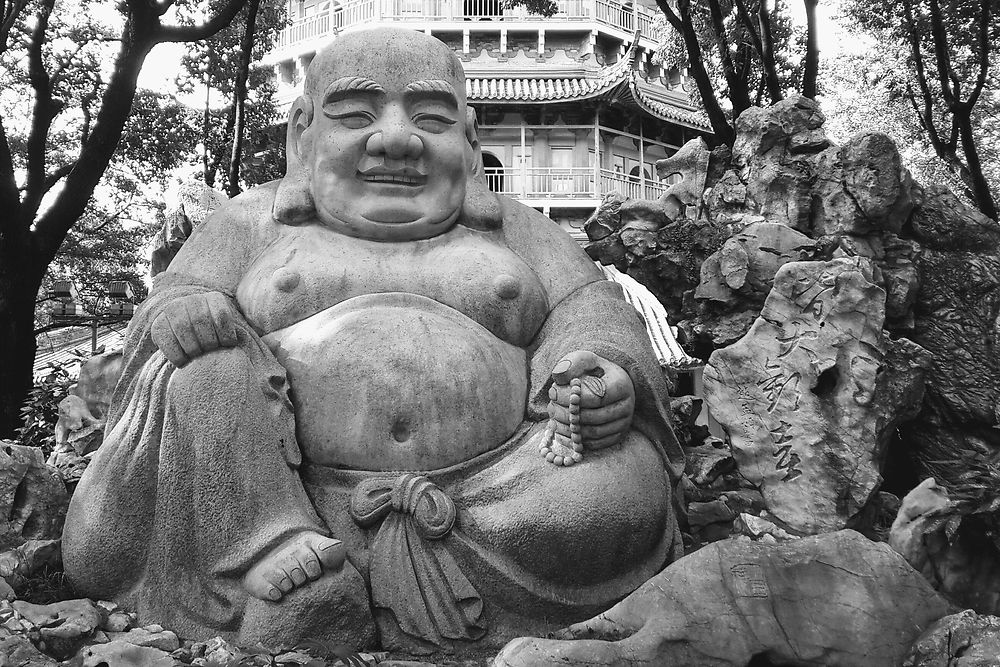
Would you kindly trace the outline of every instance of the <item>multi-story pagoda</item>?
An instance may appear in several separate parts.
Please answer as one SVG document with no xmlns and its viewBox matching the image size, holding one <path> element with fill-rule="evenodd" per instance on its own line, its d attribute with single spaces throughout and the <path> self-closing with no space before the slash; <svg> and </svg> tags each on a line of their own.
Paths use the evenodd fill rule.
<svg viewBox="0 0 1000 667">
<path fill-rule="evenodd" d="M 651 61 L 657 45 L 656 10 L 628 0 L 557 0 L 558 13 L 549 19 L 529 14 L 522 8 L 506 9 L 500 0 L 344 0 L 289 0 L 290 26 L 282 31 L 276 48 L 266 59 L 278 72 L 278 100 L 287 108 L 300 90 L 304 72 L 317 50 L 341 32 L 388 24 L 408 26 L 434 36 L 449 44 L 461 59 L 467 75 L 467 100 L 477 111 L 485 166 L 491 187 L 543 212 L 582 239 L 582 224 L 607 192 L 617 191 L 635 198 L 656 199 L 668 184 L 658 181 L 653 163 L 674 153 L 686 140 L 709 131 L 707 123 L 682 88 L 680 72 L 663 70 Z"/>
</svg>

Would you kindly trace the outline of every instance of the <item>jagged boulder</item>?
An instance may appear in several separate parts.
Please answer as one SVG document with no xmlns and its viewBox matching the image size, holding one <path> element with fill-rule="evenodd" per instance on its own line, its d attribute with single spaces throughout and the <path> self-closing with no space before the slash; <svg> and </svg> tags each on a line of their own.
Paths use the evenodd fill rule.
<svg viewBox="0 0 1000 667">
<path fill-rule="evenodd" d="M 51 540 L 60 538 L 69 500 L 65 485 L 57 473 L 45 464 L 41 449 L 0 441 L 0 526 L 0 552 L 20 546 L 27 540 Z"/>
<path fill-rule="evenodd" d="M 915 643 L 902 665 L 906 667 L 995 667 L 1000 656 L 1000 619 L 996 616 L 981 616 L 970 610 L 947 616 L 933 623 Z"/>
<path fill-rule="evenodd" d="M 768 511 L 788 527 L 805 534 L 833 531 L 844 527 L 858 514 L 881 482 L 879 465 L 884 447 L 879 441 L 878 422 L 913 405 L 887 405 L 885 400 L 915 399 L 907 386 L 888 391 L 883 370 L 888 347 L 883 331 L 885 294 L 875 282 L 872 262 L 859 258 L 821 262 L 797 262 L 784 265 L 775 276 L 774 287 L 748 334 L 737 343 L 713 353 L 705 370 L 706 402 L 714 418 L 726 428 L 741 473 L 762 490 Z M 915 379 L 903 374 L 894 380 L 902 386 Z"/>
</svg>

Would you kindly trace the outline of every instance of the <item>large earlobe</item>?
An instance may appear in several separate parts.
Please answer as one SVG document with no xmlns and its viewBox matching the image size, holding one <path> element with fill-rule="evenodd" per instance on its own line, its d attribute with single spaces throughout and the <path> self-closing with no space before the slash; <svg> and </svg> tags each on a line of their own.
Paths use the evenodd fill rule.
<svg viewBox="0 0 1000 667">
<path fill-rule="evenodd" d="M 313 102 L 308 96 L 300 96 L 293 104 L 289 113 L 286 135 L 286 173 L 279 184 L 272 209 L 272 216 L 278 222 L 284 224 L 296 224 L 315 217 L 315 205 L 311 190 L 310 175 L 308 171 L 308 154 L 311 150 L 308 131 L 313 119 Z"/>
<path fill-rule="evenodd" d="M 502 210 L 499 201 L 494 193 L 490 191 L 485 176 L 481 146 L 478 139 L 478 123 L 475 111 L 472 107 L 467 107 L 466 121 L 467 154 L 471 160 L 466 182 L 466 191 L 459 223 L 467 227 L 480 230 L 493 230 L 502 227 Z"/>
</svg>

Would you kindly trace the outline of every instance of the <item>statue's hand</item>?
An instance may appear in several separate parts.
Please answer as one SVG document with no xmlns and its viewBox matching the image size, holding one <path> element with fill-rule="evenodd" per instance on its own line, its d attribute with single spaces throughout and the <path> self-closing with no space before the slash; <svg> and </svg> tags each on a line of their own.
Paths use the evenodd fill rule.
<svg viewBox="0 0 1000 667">
<path fill-rule="evenodd" d="M 181 368 L 193 359 L 216 349 L 237 346 L 235 323 L 240 316 L 233 302 L 221 292 L 207 292 L 180 297 L 167 305 L 154 319 L 151 326 L 151 336 L 153 341 L 170 362 Z"/>
<path fill-rule="evenodd" d="M 585 448 L 598 449 L 617 444 L 628 431 L 632 421 L 635 403 L 635 392 L 632 380 L 623 368 L 589 351 L 579 350 L 565 355 L 555 366 L 552 373 L 553 383 L 549 392 L 549 415 L 557 424 L 557 433 L 570 438 L 570 381 L 576 377 L 582 380 L 579 421 L 581 425 L 582 442 Z"/>
</svg>

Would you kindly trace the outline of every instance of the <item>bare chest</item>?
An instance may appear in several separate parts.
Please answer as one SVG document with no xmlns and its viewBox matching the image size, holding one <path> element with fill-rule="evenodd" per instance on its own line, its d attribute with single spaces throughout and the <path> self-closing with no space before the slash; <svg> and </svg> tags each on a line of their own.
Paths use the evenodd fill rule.
<svg viewBox="0 0 1000 667">
<path fill-rule="evenodd" d="M 263 335 L 281 329 L 353 297 L 371 294 L 398 292 L 427 297 L 454 309 L 482 325 L 500 339 L 521 347 L 528 345 L 544 321 L 549 308 L 546 294 L 535 272 L 504 244 L 499 234 L 478 232 L 459 227 L 432 239 L 411 242 L 383 243 L 347 237 L 319 225 L 293 226 L 254 260 L 238 287 L 237 300 L 248 321 Z"/>
</svg>

